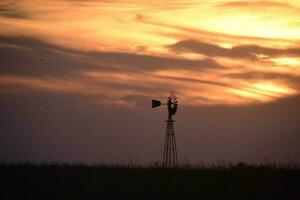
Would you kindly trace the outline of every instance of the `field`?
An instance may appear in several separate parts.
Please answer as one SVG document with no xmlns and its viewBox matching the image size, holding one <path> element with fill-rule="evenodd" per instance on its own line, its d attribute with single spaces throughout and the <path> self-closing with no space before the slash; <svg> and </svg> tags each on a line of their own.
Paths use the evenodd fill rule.
<svg viewBox="0 0 300 200">
<path fill-rule="evenodd" d="M 300 199 L 300 170 L 298 165 L 280 166 L 275 164 L 269 165 L 247 165 L 243 163 L 235 165 L 186 166 L 175 169 L 166 169 L 156 166 L 142 166 L 100 165 L 90 166 L 82 164 L 42 164 L 20 163 L 0 163 L 0 178 L 1 188 L 0 199 L 108 199 L 214 199 Z"/>
</svg>

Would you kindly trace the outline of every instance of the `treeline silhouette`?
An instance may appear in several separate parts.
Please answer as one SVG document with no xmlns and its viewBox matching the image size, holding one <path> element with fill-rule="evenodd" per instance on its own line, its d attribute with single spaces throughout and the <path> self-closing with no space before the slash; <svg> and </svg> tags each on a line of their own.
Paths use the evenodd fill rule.
<svg viewBox="0 0 300 200">
<path fill-rule="evenodd" d="M 186 164 L 178 168 L 170 169 L 163 168 L 156 164 L 146 166 L 124 165 L 104 165 L 104 164 L 88 166 L 83 163 L 71 164 L 59 164 L 8 163 L 2 162 L 0 165 L 0 180 L 1 186 L 0 199 L 109 199 L 151 199 L 155 200 L 164 199 L 269 199 L 300 199 L 300 169 L 299 164 L 258 164 L 252 165 L 241 163 L 235 165 L 231 164 L 212 164 L 190 165 Z"/>
</svg>

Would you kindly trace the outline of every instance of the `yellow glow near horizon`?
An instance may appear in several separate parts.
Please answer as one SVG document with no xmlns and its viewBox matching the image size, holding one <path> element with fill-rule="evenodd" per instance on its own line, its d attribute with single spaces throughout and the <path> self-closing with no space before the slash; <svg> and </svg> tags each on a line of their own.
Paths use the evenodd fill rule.
<svg viewBox="0 0 300 200">
<path fill-rule="evenodd" d="M 252 85 L 252 87 L 261 92 L 267 94 L 277 96 L 288 94 L 291 94 L 295 92 L 291 89 L 277 84 L 269 83 L 256 83 Z"/>
<path fill-rule="evenodd" d="M 229 91 L 243 97 L 247 97 L 251 99 L 254 99 L 259 101 L 266 102 L 270 101 L 277 97 L 282 97 L 286 95 L 291 95 L 297 93 L 293 89 L 286 87 L 282 85 L 269 82 L 258 82 L 260 83 L 255 83 L 250 85 L 250 86 L 239 89 L 230 89 Z"/>
<path fill-rule="evenodd" d="M 276 63 L 276 64 L 283 65 L 298 66 L 300 66 L 300 58 L 292 58 L 294 57 L 289 58 L 285 57 L 287 58 L 277 58 L 269 59 L 272 61 Z"/>
</svg>

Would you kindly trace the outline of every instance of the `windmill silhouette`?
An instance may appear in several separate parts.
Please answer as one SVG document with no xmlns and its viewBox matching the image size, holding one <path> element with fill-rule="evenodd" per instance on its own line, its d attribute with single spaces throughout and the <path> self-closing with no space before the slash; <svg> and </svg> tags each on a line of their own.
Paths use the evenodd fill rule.
<svg viewBox="0 0 300 200">
<path fill-rule="evenodd" d="M 169 168 L 172 167 L 178 167 L 178 157 L 176 145 L 175 135 L 174 126 L 174 122 L 175 122 L 172 117 L 177 112 L 178 104 L 177 98 L 174 92 L 171 92 L 167 99 L 167 103 L 161 103 L 160 101 L 156 100 L 152 100 L 152 108 L 159 107 L 157 106 L 163 105 L 167 106 L 168 112 L 168 119 L 164 122 L 167 122 L 164 147 L 163 158 L 162 163 L 163 167 Z"/>
</svg>

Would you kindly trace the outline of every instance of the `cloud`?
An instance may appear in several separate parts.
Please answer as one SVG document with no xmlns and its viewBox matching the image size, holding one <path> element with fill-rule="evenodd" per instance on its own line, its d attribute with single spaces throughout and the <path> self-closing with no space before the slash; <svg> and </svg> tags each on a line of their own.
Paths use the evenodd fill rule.
<svg viewBox="0 0 300 200">
<path fill-rule="evenodd" d="M 292 39 L 295 38 L 287 35 L 279 37 L 277 36 L 275 37 L 264 34 L 255 34 L 250 32 L 244 33 L 241 29 L 248 28 L 241 26 L 236 32 L 231 26 L 238 21 L 240 11 L 239 8 L 235 12 L 227 11 L 223 13 L 224 19 L 220 16 L 218 14 L 214 15 L 212 19 L 209 19 L 208 24 L 203 22 L 203 28 L 198 28 L 201 26 L 194 26 L 189 23 L 187 19 L 187 23 L 178 23 L 174 22 L 172 23 L 167 20 L 162 20 L 151 15 L 146 13 L 137 13 L 133 19 L 137 22 L 153 26 L 153 28 L 160 27 L 156 34 L 166 37 L 170 37 L 177 40 L 186 40 L 186 38 L 194 38 L 199 41 L 211 43 L 225 43 L 233 45 L 246 44 L 252 43 L 253 44 L 264 44 L 286 46 L 287 44 L 292 45 L 296 42 Z M 238 19 L 235 21 L 229 17 L 228 20 L 228 25 L 221 22 L 226 21 L 226 15 L 228 18 L 228 15 Z M 212 13 L 217 12 L 221 12 L 225 10 L 221 7 L 216 10 L 211 11 Z M 262 24 L 259 22 L 266 21 L 263 17 L 262 19 L 258 19 L 257 25 Z M 286 31 L 290 29 L 288 27 L 284 27 Z M 196 10 L 194 11 L 188 11 L 191 12 L 201 12 Z M 250 15 L 255 15 L 252 10 Z M 295 33 L 296 28 L 290 33 Z M 218 26 L 212 25 L 218 22 Z M 226 25 L 226 31 L 222 30 Z M 202 22 L 201 17 L 198 23 Z M 258 26 L 257 29 L 259 30 L 262 28 Z M 267 24 L 272 24 L 272 22 L 267 22 Z M 264 31 L 268 34 L 268 29 Z M 214 18 L 220 18 L 215 21 Z M 191 18 L 191 22 L 195 19 Z M 211 12 L 206 10 L 205 10 L 205 12 Z M 187 17 L 192 15 L 188 14 Z M 211 17 L 211 14 L 207 15 Z M 280 19 L 283 17 L 280 15 Z M 247 23 L 244 23 L 246 27 Z M 204 16 L 205 21 L 207 20 Z M 226 14 L 224 13 L 229 12 Z"/>
<path fill-rule="evenodd" d="M 30 18 L 30 15 L 26 14 L 25 12 L 21 12 L 15 11 L 11 9 L 0 8 L 0 16 L 8 18 L 21 19 L 26 19 Z"/>
<path fill-rule="evenodd" d="M 34 59 L 29 61 L 33 66 L 38 65 L 38 61 L 50 62 L 50 64 L 55 64 L 54 61 L 59 61 L 64 65 L 57 67 L 44 66 L 45 70 L 52 68 L 53 70 L 57 69 L 58 72 L 68 67 L 72 70 L 79 68 L 84 68 L 86 64 L 84 66 L 80 67 L 74 64 L 74 62 L 79 60 L 82 56 L 87 60 L 91 59 L 98 62 L 89 67 L 92 69 L 104 67 L 107 71 L 108 68 L 112 69 L 117 68 L 121 70 L 127 69 L 143 71 L 151 71 L 163 68 L 164 69 L 172 69 L 183 68 L 188 69 L 215 68 L 223 67 L 211 59 L 195 60 L 179 58 L 148 55 L 143 55 L 131 53 L 119 52 L 89 51 L 84 51 L 66 48 L 45 42 L 36 38 L 28 37 L 20 37 L 0 36 L 0 42 L 3 44 L 19 46 L 24 48 L 17 48 L 6 46 L 0 48 L 0 53 L 3 58 L 1 64 L 4 66 L 0 69 L 3 70 L 9 64 L 5 63 L 10 61 L 24 63 L 24 59 Z M 14 55 L 20 57 L 17 59 L 11 59 L 9 55 Z M 8 67 L 7 70 L 11 70 Z M 84 62 L 79 63 L 83 64 Z M 40 69 L 44 67 L 40 67 Z"/>
<path fill-rule="evenodd" d="M 37 92 L 44 91 L 54 93 L 64 93 L 91 96 L 98 96 L 100 94 L 113 102 L 121 101 L 124 96 L 148 96 L 157 92 L 166 93 L 171 89 L 178 87 L 192 87 L 192 84 L 199 84 L 215 86 L 223 86 L 223 83 L 216 81 L 208 81 L 207 77 L 194 79 L 190 79 L 179 77 L 175 77 L 161 76 L 155 72 L 168 70 L 175 73 L 178 70 L 197 71 L 199 74 L 201 71 L 222 69 L 223 67 L 211 59 L 195 60 L 167 56 L 143 55 L 132 53 L 118 52 L 86 51 L 62 47 L 49 43 L 44 40 L 30 37 L 14 36 L 0 36 L 0 55 L 1 59 L 0 68 L 0 77 L 1 91 L 7 93 L 17 93 L 23 90 Z"/>
<path fill-rule="evenodd" d="M 15 93 L 21 88 L 34 91 L 43 91 L 93 96 L 100 94 L 113 102 L 123 102 L 125 96 L 149 96 L 150 94 L 165 93 L 176 88 L 184 97 L 185 103 L 194 105 L 201 104 L 206 104 L 223 103 L 223 104 L 253 101 L 252 97 L 257 100 L 261 99 L 270 100 L 278 96 L 272 95 L 267 92 L 253 89 L 245 83 L 246 78 L 241 77 L 236 81 L 237 77 L 233 75 L 222 76 L 227 73 L 228 67 L 220 65 L 212 59 L 187 59 L 179 57 L 169 56 L 158 56 L 152 55 L 121 52 L 103 51 L 87 51 L 76 49 L 72 49 L 52 44 L 44 40 L 30 37 L 12 36 L 0 36 L 0 54 L 1 60 L 0 67 L 2 91 Z M 244 48 L 244 46 L 234 47 L 233 50 L 228 49 L 206 43 L 200 43 L 192 40 L 188 46 L 186 41 L 179 42 L 174 45 L 169 46 L 170 49 L 178 51 L 180 45 L 197 52 L 203 51 L 210 56 L 230 56 L 236 58 L 250 58 L 251 52 L 258 52 L 257 48 L 246 48 L 246 50 L 235 50 Z M 245 91 L 250 98 L 241 98 L 240 94 L 244 95 Z M 238 93 L 231 93 L 232 89 L 240 92 Z M 223 100 L 226 95 L 226 102 Z M 244 71 L 239 70 L 241 74 Z M 260 49 L 263 47 L 256 47 Z"/>
<path fill-rule="evenodd" d="M 58 46 L 49 44 L 41 40 L 30 37 L 6 36 L 0 36 L 0 55 L 1 59 L 0 66 L 0 73 L 5 74 L 9 74 L 39 76 L 49 76 L 66 74 L 68 72 L 76 71 L 80 70 L 84 68 L 89 68 L 93 69 L 93 66 L 89 65 L 85 62 L 81 61 L 74 56 L 77 52 L 70 49 L 63 48 Z"/>
<path fill-rule="evenodd" d="M 0 41 L 2 45 L 0 48 L 0 56 L 2 59 L 0 65 L 0 73 L 34 74 L 47 75 L 56 73 L 92 70 L 109 70 L 114 71 L 116 70 L 123 71 L 127 70 L 132 71 L 153 71 L 161 69 L 195 69 L 199 70 L 204 69 L 209 69 L 223 67 L 212 59 L 194 60 L 171 57 L 167 57 L 120 52 L 83 51 L 61 47 L 35 38 L 29 37 L 0 36 Z M 13 60 L 11 54 L 15 56 Z"/>
<path fill-rule="evenodd" d="M 151 71 L 161 69 L 177 69 L 175 68 L 182 69 L 204 69 L 215 68 L 222 67 L 218 63 L 211 59 L 196 60 L 192 60 L 179 58 L 169 57 L 165 57 L 146 55 L 140 55 L 131 53 L 105 52 L 90 52 L 86 54 L 104 63 L 112 63 L 116 65 L 120 65 L 142 71 Z"/>
<path fill-rule="evenodd" d="M 31 15 L 27 12 L 22 9 L 18 8 L 18 6 L 16 6 L 18 2 L 10 2 L 6 3 L 0 4 L 0 16 L 7 18 L 18 19 L 30 19 L 31 17 Z"/>
<path fill-rule="evenodd" d="M 230 2 L 221 3 L 217 6 L 224 7 L 234 7 L 243 8 L 256 7 L 267 8 L 271 7 L 286 8 L 292 8 L 294 7 L 290 4 L 286 2 L 270 1 L 232 1 Z"/>
<path fill-rule="evenodd" d="M 224 57 L 244 59 L 257 59 L 257 55 L 264 55 L 269 57 L 272 56 L 300 56 L 300 48 L 289 48 L 281 49 L 264 47 L 257 45 L 243 45 L 235 46 L 231 48 L 224 48 L 220 46 L 191 39 L 192 40 L 183 40 L 179 41 L 174 44 L 166 46 L 171 50 L 177 52 L 187 52 L 196 53 L 212 57 Z"/>
<path fill-rule="evenodd" d="M 271 72 L 245 71 L 246 72 L 234 73 L 227 73 L 226 76 L 232 78 L 236 79 L 249 80 L 262 80 L 266 81 L 275 80 L 281 80 L 288 83 L 289 85 L 297 90 L 300 86 L 300 75 L 287 73 Z"/>
</svg>

